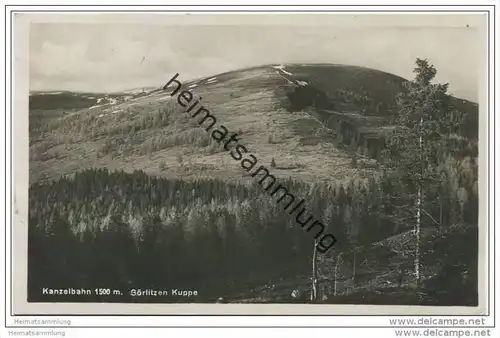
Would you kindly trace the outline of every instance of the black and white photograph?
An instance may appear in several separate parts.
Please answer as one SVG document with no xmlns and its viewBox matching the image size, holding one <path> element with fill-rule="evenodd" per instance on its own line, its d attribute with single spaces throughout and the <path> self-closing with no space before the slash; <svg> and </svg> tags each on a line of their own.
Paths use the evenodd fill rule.
<svg viewBox="0 0 500 338">
<path fill-rule="evenodd" d="M 405 14 L 385 14 L 381 19 L 369 14 L 225 14 L 156 14 L 148 20 L 132 20 L 140 14 L 86 14 L 84 18 L 30 21 L 26 69 L 29 130 L 29 186 L 26 211 L 27 241 L 26 301 L 32 303 L 269 304 L 382 305 L 478 308 L 485 288 L 485 248 L 485 216 L 480 216 L 485 204 L 484 170 L 485 114 L 481 90 L 485 59 L 484 16 L 474 15 L 458 20 L 428 20 Z"/>
</svg>

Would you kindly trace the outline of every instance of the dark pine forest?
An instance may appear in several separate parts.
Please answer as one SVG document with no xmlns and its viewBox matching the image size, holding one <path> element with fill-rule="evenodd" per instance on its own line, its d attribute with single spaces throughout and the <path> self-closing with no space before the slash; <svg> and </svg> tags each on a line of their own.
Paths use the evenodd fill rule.
<svg viewBox="0 0 500 338">
<path fill-rule="evenodd" d="M 221 296 L 229 297 L 233 294 L 244 292 L 248 287 L 263 284 L 282 276 L 294 276 L 309 272 L 312 249 L 312 238 L 303 232 L 279 204 L 263 193 L 259 185 L 233 185 L 217 180 L 191 182 L 151 177 L 140 171 L 129 174 L 122 172 L 110 172 L 105 169 L 93 169 L 77 173 L 73 178 L 62 178 L 55 182 L 32 185 L 30 189 L 29 238 L 29 301 L 46 301 L 48 296 L 41 296 L 41 288 L 115 288 L 125 292 L 132 288 L 147 288 L 166 289 L 178 287 L 198 290 L 197 302 L 211 302 Z M 370 180 L 367 185 L 353 183 L 347 186 L 327 187 L 290 181 L 285 183 L 293 191 L 305 198 L 312 214 L 322 217 L 330 232 L 337 237 L 336 252 L 376 242 L 408 229 L 399 227 L 397 207 L 394 202 L 401 193 L 393 179 L 384 176 L 378 180 Z M 436 279 L 453 279 L 465 270 L 474 270 L 477 263 L 466 247 L 475 252 L 476 227 L 467 225 L 477 221 L 477 196 L 469 189 L 471 198 L 464 204 L 458 200 L 449 199 L 444 210 L 432 210 L 435 214 L 440 212 L 448 224 L 462 224 L 442 232 L 440 239 L 426 249 L 433 252 L 428 258 L 431 265 L 437 264 L 431 260 L 441 251 L 448 257 Z M 133 299 L 126 295 L 122 297 L 50 296 L 50 300 L 71 301 L 159 301 L 156 297 Z M 458 238 L 467 242 L 460 250 L 453 250 L 447 245 Z M 456 275 L 448 276 L 447 265 L 456 267 Z M 461 181 L 465 184 L 468 179 L 464 171 Z M 467 292 L 475 294 L 474 284 Z M 332 251 L 325 256 L 335 255 Z"/>
</svg>

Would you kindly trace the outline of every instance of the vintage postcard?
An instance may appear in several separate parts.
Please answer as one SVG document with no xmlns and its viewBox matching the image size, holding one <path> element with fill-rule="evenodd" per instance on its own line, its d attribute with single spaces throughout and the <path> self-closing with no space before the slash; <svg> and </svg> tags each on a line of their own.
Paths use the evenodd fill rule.
<svg viewBox="0 0 500 338">
<path fill-rule="evenodd" d="M 14 177 L 13 252 L 13 314 L 313 314 L 320 315 L 485 314 L 487 306 L 487 166 L 486 44 L 487 21 L 485 14 L 253 13 L 19 13 L 14 16 L 13 92 Z"/>
</svg>

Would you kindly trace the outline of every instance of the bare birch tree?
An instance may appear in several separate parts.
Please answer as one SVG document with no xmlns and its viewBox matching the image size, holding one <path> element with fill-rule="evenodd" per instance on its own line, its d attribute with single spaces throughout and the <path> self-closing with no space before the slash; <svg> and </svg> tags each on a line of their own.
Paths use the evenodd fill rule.
<svg viewBox="0 0 500 338">
<path fill-rule="evenodd" d="M 312 281 L 311 302 L 312 302 L 316 301 L 317 297 L 318 289 L 318 283 L 317 262 L 317 240 L 315 239 L 314 243 L 312 259 Z"/>
</svg>

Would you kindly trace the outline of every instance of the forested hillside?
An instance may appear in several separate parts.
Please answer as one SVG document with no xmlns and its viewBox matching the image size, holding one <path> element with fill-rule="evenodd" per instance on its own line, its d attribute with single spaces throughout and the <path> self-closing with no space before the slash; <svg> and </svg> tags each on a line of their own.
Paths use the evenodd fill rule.
<svg viewBox="0 0 500 338">
<path fill-rule="evenodd" d="M 130 174 L 99 169 L 80 172 L 70 179 L 64 178 L 48 184 L 35 184 L 30 189 L 29 274 L 29 300 L 34 301 L 57 299 L 57 296 L 41 296 L 40 288 L 49 286 L 53 288 L 114 288 L 124 290 L 132 288 L 190 288 L 200 291 L 196 301 L 210 302 L 221 296 L 242 301 L 241 294 L 268 283 L 277 284 L 284 276 L 289 278 L 289 289 L 300 288 L 306 293 L 310 284 L 301 282 L 298 276 L 310 275 L 310 263 L 312 255 L 312 242 L 276 201 L 264 194 L 258 185 L 232 185 L 219 180 L 189 182 L 151 177 L 139 171 Z M 333 301 L 333 269 L 327 268 L 339 252 L 381 241 L 386 238 L 410 230 L 398 213 L 398 186 L 390 176 L 376 180 L 352 182 L 346 186 L 328 186 L 290 181 L 286 183 L 290 190 L 306 199 L 310 212 L 322 218 L 339 241 L 335 250 L 320 258 L 320 269 L 324 275 L 323 294 Z M 426 228 L 438 232 L 443 236 L 460 228 L 468 234 L 467 228 L 477 220 L 477 195 L 468 179 L 471 169 L 465 161 L 460 172 L 450 174 L 450 184 L 458 184 L 455 189 L 464 189 L 469 193 L 467 201 L 451 193 L 447 206 L 440 212 L 451 228 L 438 229 L 426 220 Z M 425 260 L 427 265 L 449 264 L 443 257 L 455 257 L 451 239 L 444 236 L 440 247 Z M 290 301 L 288 288 L 260 301 Z M 60 296 L 59 301 L 96 301 L 93 297 L 73 296 Z M 370 260 L 384 266 L 386 257 L 373 250 Z M 475 271 L 478 262 L 472 258 L 460 271 Z M 128 301 L 129 297 L 103 297 L 110 301 Z M 143 297 L 134 301 L 163 301 L 157 297 Z M 441 266 L 425 277 L 439 277 Z M 410 254 L 402 263 L 412 266 Z M 478 245 L 472 240 L 468 244 L 473 251 Z M 367 286 L 372 281 L 368 280 L 359 286 Z M 353 290 L 343 290 L 343 295 Z"/>
<path fill-rule="evenodd" d="M 252 68 L 186 83 L 191 88 L 197 88 L 220 122 L 242 135 L 242 142 L 259 156 L 260 163 L 271 163 L 272 173 L 289 192 L 304 198 L 308 213 L 320 220 L 337 240 L 332 249 L 320 255 L 311 236 L 305 234 L 277 198 L 264 193 L 259 183 L 241 168 L 193 118 L 181 110 L 174 98 L 162 91 L 151 91 L 129 101 L 85 110 L 33 124 L 30 137 L 28 301 L 213 302 L 221 297 L 228 302 L 307 302 L 385 304 L 478 305 L 478 209 L 484 198 L 478 194 L 477 136 L 467 124 L 474 112 L 457 110 L 456 99 L 447 94 L 448 84 L 433 83 L 437 70 L 425 60 L 417 59 L 414 80 L 405 82 L 387 74 L 358 67 L 331 67 L 331 74 L 339 75 L 329 94 L 319 95 L 308 82 L 320 87 L 327 79 L 317 66 L 292 68 L 294 75 L 281 66 Z M 344 122 L 352 115 L 390 116 L 392 125 L 384 131 L 375 159 L 359 153 L 360 133 L 350 132 Z M 54 288 L 119 289 L 124 295 L 46 295 L 41 290 Z M 177 297 L 130 296 L 129 289 L 196 290 L 198 295 L 188 298 Z M 283 87 L 292 85 L 299 100 L 303 93 L 312 93 L 305 108 L 286 110 L 283 102 L 293 103 Z M 342 112 L 320 112 L 316 100 L 326 100 Z M 342 115 L 340 135 L 325 120 Z M 349 149 L 341 145 L 347 141 L 353 144 Z M 346 114 L 347 107 L 358 111 Z M 368 89 L 376 95 L 363 95 Z"/>
</svg>

